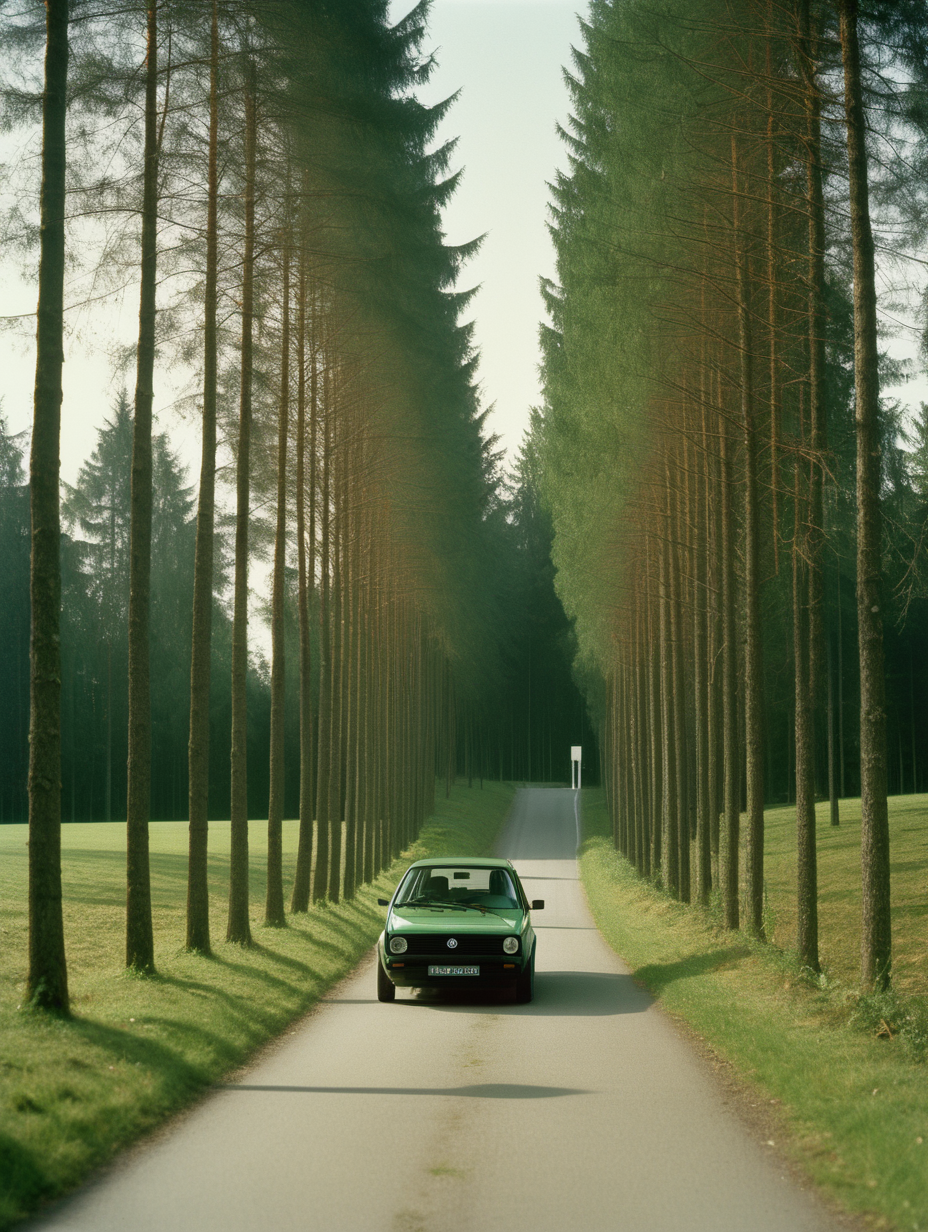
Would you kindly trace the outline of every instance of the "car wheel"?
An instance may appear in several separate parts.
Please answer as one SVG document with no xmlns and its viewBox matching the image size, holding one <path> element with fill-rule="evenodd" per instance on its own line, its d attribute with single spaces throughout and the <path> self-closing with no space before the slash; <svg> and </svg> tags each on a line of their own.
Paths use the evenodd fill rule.
<svg viewBox="0 0 928 1232">
<path fill-rule="evenodd" d="M 515 994 L 516 1002 L 524 1004 L 532 1001 L 534 993 L 534 979 L 535 955 L 533 951 L 530 962 L 522 973 L 517 977 Z"/>
<path fill-rule="evenodd" d="M 383 1002 L 394 1002 L 396 994 L 396 988 L 390 979 L 383 967 L 382 963 L 378 957 L 377 964 L 377 993 L 378 1001 Z"/>
</svg>

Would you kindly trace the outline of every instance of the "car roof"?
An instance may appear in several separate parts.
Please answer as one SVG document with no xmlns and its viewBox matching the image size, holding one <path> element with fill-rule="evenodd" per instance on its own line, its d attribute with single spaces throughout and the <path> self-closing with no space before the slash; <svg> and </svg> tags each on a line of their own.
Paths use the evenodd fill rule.
<svg viewBox="0 0 928 1232">
<path fill-rule="evenodd" d="M 444 857 L 431 857 L 416 861 L 410 866 L 411 868 L 422 867 L 446 867 L 452 865 L 468 867 L 500 867 L 512 870 L 512 863 L 507 859 L 492 857 L 446 856 Z"/>
</svg>

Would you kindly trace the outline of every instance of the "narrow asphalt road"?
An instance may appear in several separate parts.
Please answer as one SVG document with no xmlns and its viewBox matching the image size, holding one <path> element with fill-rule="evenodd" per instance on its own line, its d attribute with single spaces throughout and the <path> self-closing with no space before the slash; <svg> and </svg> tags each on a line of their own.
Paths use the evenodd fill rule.
<svg viewBox="0 0 928 1232">
<path fill-rule="evenodd" d="M 530 897 L 546 900 L 534 922 L 538 932 L 536 1000 L 527 1006 L 460 995 L 451 1000 L 401 991 L 392 1006 L 377 1003 L 373 955 L 239 1082 L 218 1091 L 164 1135 L 138 1150 L 31 1227 L 74 1232 L 551 1232 L 833 1232 L 836 1225 L 731 1115 L 703 1065 L 603 942 L 590 917 L 577 875 L 575 797 L 570 790 L 527 789 L 520 791 L 497 853 L 512 858 Z"/>
</svg>

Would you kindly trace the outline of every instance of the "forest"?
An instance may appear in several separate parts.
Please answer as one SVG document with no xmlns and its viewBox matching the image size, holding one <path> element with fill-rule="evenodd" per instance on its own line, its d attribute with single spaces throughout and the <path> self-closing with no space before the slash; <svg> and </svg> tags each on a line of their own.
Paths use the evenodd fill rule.
<svg viewBox="0 0 928 1232">
<path fill-rule="evenodd" d="M 551 185 L 557 280 L 544 280 L 543 402 L 508 469 L 488 425 L 462 274 L 478 243 L 447 245 L 441 212 L 458 184 L 453 142 L 435 145 L 436 128 L 454 101 L 426 108 L 415 94 L 434 66 L 422 50 L 428 3 L 391 25 L 386 0 L 272 0 L 106 7 L 89 0 L 2 9 L 6 132 L 41 132 L 41 159 L 7 165 L 7 246 L 38 265 L 35 412 L 29 441 L 0 426 L 0 566 L 7 581 L 0 617 L 0 822 L 30 822 L 30 1000 L 58 1010 L 68 1005 L 59 856 L 62 821 L 124 821 L 128 837 L 126 966 L 153 970 L 148 822 L 190 818 L 187 948 L 209 953 L 206 871 L 210 819 L 232 819 L 227 940 L 249 945 L 248 824 L 268 824 L 266 924 L 352 894 L 397 856 L 456 778 L 565 782 L 568 746 L 584 745 L 589 783 L 601 768 L 617 848 L 680 901 L 721 900 L 725 925 L 764 937 L 764 807 L 795 804 L 800 960 L 818 971 L 815 799 L 829 799 L 831 825 L 840 826 L 842 796 L 862 799 L 863 985 L 886 986 L 891 976 L 888 795 L 925 789 L 927 419 L 880 393 L 907 375 L 892 351 L 892 330 L 923 333 L 928 35 L 918 3 L 592 0 L 568 74 L 573 111 L 562 132 L 570 164 Z M 60 481 L 63 340 L 76 270 L 102 304 L 129 285 L 139 301 L 133 385 L 113 402 L 73 486 Z M 201 430 L 201 470 L 191 477 L 153 416 L 155 373 L 189 372 L 184 405 Z M 283 818 L 299 817 L 300 848 L 293 885 L 283 885 L 280 839 Z"/>
<path fill-rule="evenodd" d="M 553 187 L 552 226 L 559 276 L 545 287 L 551 323 L 543 332 L 546 404 L 532 425 L 545 503 L 553 514 L 557 590 L 575 626 L 583 675 L 592 680 L 615 843 L 637 868 L 684 902 L 706 904 L 719 894 L 726 926 L 764 936 L 764 807 L 795 804 L 798 954 L 807 970 L 819 972 L 815 800 L 830 800 L 830 824 L 840 826 L 842 796 L 862 797 L 863 986 L 886 986 L 891 967 L 887 794 L 925 790 L 928 666 L 925 556 L 928 407 L 912 414 L 880 391 L 906 376 L 893 356 L 893 332 L 924 337 L 925 143 L 925 21 L 920 5 L 706 0 L 695 3 L 594 0 L 568 75 L 574 111 L 563 135 L 571 162 Z"/>
<path fill-rule="evenodd" d="M 59 1010 L 69 1003 L 61 915 L 60 824 L 70 820 L 125 821 L 128 835 L 126 965 L 154 970 L 148 840 L 150 819 L 190 818 L 187 946 L 209 953 L 206 872 L 209 819 L 232 818 L 228 940 L 249 944 L 248 822 L 266 818 L 268 847 L 266 922 L 277 926 L 318 900 L 339 901 L 390 863 L 432 811 L 437 783 L 567 776 L 567 750 L 590 728 L 569 667 L 571 630 L 550 585 L 550 519 L 539 506 L 530 452 L 504 477 L 474 375 L 476 360 L 458 273 L 475 245 L 447 246 L 440 211 L 457 184 L 449 145 L 431 148 L 445 106 L 425 108 L 414 94 L 432 67 L 421 51 L 426 4 L 391 26 L 383 1 L 107 5 L 56 0 L 46 6 L 4 7 L 4 120 L 11 134 L 41 130 L 41 191 L 34 159 L 8 165 L 5 183 L 18 191 L 3 223 L 9 245 L 39 264 L 35 413 L 28 442 L 0 423 L 0 556 L 3 572 L 0 821 L 30 823 L 30 999 Z M 135 389 L 115 399 L 73 486 L 60 483 L 61 370 L 67 287 L 86 285 L 103 304 L 124 284 L 138 289 Z M 155 372 L 166 368 L 192 372 L 186 403 L 201 425 L 202 461 L 195 483 L 153 418 Z M 301 819 L 295 883 L 283 886 L 279 837 L 284 816 Z"/>
</svg>

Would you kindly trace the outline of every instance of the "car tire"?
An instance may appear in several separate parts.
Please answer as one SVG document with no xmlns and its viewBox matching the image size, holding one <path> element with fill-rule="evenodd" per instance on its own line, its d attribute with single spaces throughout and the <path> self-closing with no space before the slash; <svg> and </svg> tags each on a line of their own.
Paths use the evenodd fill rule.
<svg viewBox="0 0 928 1232">
<path fill-rule="evenodd" d="M 533 949 L 532 956 L 525 970 L 517 977 L 515 991 L 516 1002 L 522 1004 L 530 1003 L 533 999 L 534 991 L 535 954 Z"/>
<path fill-rule="evenodd" d="M 382 963 L 378 957 L 377 966 L 377 996 L 379 1002 L 394 1002 L 396 994 L 396 988 L 384 969 Z"/>
</svg>

